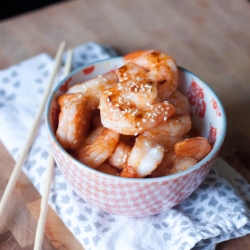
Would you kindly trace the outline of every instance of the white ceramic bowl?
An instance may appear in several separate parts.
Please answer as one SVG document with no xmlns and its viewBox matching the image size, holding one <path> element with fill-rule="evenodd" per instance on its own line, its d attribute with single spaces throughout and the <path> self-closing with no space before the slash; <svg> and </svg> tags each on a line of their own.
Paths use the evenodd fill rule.
<svg viewBox="0 0 250 250">
<path fill-rule="evenodd" d="M 61 81 L 50 96 L 46 108 L 46 124 L 47 132 L 55 160 L 66 180 L 69 184 L 80 197 L 89 203 L 98 207 L 107 212 L 132 217 L 152 215 L 171 208 L 183 201 L 186 198 L 199 186 L 209 171 L 218 154 L 226 133 L 226 116 L 222 104 L 212 89 L 194 74 L 182 68 L 179 68 L 179 90 L 183 93 L 188 96 L 191 106 L 191 115 L 193 123 L 200 135 L 207 138 L 213 147 L 210 153 L 202 160 L 192 167 L 182 172 L 168 176 L 153 178 L 124 178 L 110 175 L 100 172 L 85 165 L 75 159 L 63 149 L 57 140 L 54 133 L 57 121 L 58 111 L 57 98 L 68 90 L 69 87 L 77 83 L 85 81 L 118 68 L 123 65 L 123 61 L 122 56 L 101 61 L 81 67 L 74 71 Z"/>
</svg>

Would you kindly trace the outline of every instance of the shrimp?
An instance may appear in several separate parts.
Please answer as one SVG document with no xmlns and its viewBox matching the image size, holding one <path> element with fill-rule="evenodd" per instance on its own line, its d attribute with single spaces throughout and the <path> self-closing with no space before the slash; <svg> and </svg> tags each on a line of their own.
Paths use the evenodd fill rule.
<svg viewBox="0 0 250 250">
<path fill-rule="evenodd" d="M 106 74 L 105 74 L 82 83 L 76 84 L 70 88 L 69 89 L 67 93 L 73 93 L 80 92 L 84 94 L 88 101 L 88 107 L 92 109 L 96 108 L 99 104 L 99 102 L 100 96 L 103 91 L 108 89 L 116 85 L 117 83 L 117 78 L 115 73 L 111 72 Z"/>
<path fill-rule="evenodd" d="M 82 141 L 86 134 L 86 132 L 89 126 L 90 118 L 91 114 L 88 112 L 87 103 L 86 99 L 82 93 L 73 93 L 71 94 L 65 94 L 59 97 L 58 102 L 60 107 L 59 122 L 58 127 L 56 133 L 56 137 L 62 146 L 66 150 L 74 150 L 78 149 Z"/>
<path fill-rule="evenodd" d="M 122 171 L 122 172 L 118 174 L 120 177 L 132 178 L 136 178 L 138 177 L 137 174 L 136 170 L 133 168 L 129 166 L 126 166 Z"/>
<path fill-rule="evenodd" d="M 86 147 L 82 148 L 81 148 L 74 153 L 74 157 L 81 162 L 92 168 L 97 168 L 103 163 L 104 163 L 114 150 L 119 140 L 119 134 L 109 129 L 103 127 L 98 136 L 91 145 L 87 145 Z"/>
<path fill-rule="evenodd" d="M 174 147 L 174 150 L 177 155 L 184 157 L 191 157 L 199 161 L 205 157 L 211 150 L 211 146 L 209 143 L 206 138 L 200 137 L 193 137 L 195 138 L 190 138 L 180 142 L 176 143 Z"/>
<path fill-rule="evenodd" d="M 112 175 L 116 176 L 118 174 L 115 168 L 112 168 L 109 164 L 105 163 L 101 164 L 97 169 L 98 171 Z"/>
<path fill-rule="evenodd" d="M 190 105 L 187 97 L 180 92 L 181 91 L 176 90 L 167 100 L 174 105 L 176 109 L 176 113 L 174 114 L 190 114 Z"/>
<path fill-rule="evenodd" d="M 151 137 L 142 136 L 140 135 L 137 139 L 131 151 L 127 161 L 127 166 L 131 167 L 136 171 L 137 177 L 144 177 L 150 174 L 158 165 L 161 162 L 164 155 L 164 150 L 162 146 L 154 141 Z M 127 172 L 127 169 L 123 170 Z"/>
<path fill-rule="evenodd" d="M 88 136 L 87 134 L 85 139 L 83 139 L 83 140 L 80 147 L 79 148 L 80 151 L 80 148 L 83 148 L 87 146 L 88 145 L 89 145 L 93 144 L 96 139 L 100 133 L 103 128 L 103 126 L 102 125 L 95 127 L 89 134 L 88 132 Z"/>
<path fill-rule="evenodd" d="M 165 153 L 163 158 L 161 162 L 158 166 L 152 173 L 150 176 L 151 177 L 158 177 L 165 176 L 183 171 L 191 167 L 197 163 L 197 162 L 198 161 L 191 157 L 184 157 L 178 156 L 174 151 L 170 151 L 166 153 Z"/>
<path fill-rule="evenodd" d="M 125 65 L 121 67 L 116 70 L 116 74 L 118 77 L 119 82 L 123 82 L 125 80 L 131 79 L 135 79 L 142 78 L 140 79 L 146 78 L 146 70 L 143 68 L 139 66 L 132 62 L 127 62 L 129 63 L 123 64 Z"/>
<path fill-rule="evenodd" d="M 152 102 L 154 98 L 149 95 L 153 92 L 158 93 L 154 90 L 153 83 L 149 84 L 149 82 L 141 84 L 142 80 L 139 80 L 136 88 L 132 83 L 130 88 L 126 86 L 119 84 L 115 87 L 103 92 L 100 98 L 100 110 L 102 125 L 124 135 L 136 135 L 155 126 L 159 123 L 167 119 L 173 115 L 175 111 L 174 106 L 168 102 L 164 102 L 155 104 L 150 104 L 150 97 Z"/>
<path fill-rule="evenodd" d="M 119 93 L 119 102 L 123 102 L 124 100 L 129 106 L 129 104 L 139 109 L 144 107 L 149 104 L 153 104 L 156 99 L 157 95 L 157 87 L 156 83 L 150 80 L 146 79 L 142 79 L 138 78 L 139 79 L 129 79 L 124 81 L 120 83 L 118 83 L 117 87 L 111 90 L 106 92 L 112 92 L 112 90 L 114 90 L 118 95 Z"/>
<path fill-rule="evenodd" d="M 174 174 L 180 172 L 181 172 L 188 169 L 193 166 L 197 163 L 197 160 L 191 157 L 182 157 L 178 156 L 174 159 L 173 163 L 173 167 L 170 170 L 170 174 Z"/>
<path fill-rule="evenodd" d="M 177 115 L 160 123 L 154 127 L 142 133 L 142 135 L 151 137 L 158 143 L 164 146 L 165 151 L 172 150 L 174 149 L 174 145 L 178 142 L 183 140 L 182 135 L 186 134 L 191 128 L 191 119 L 189 115 Z"/>
<path fill-rule="evenodd" d="M 130 146 L 126 144 L 122 141 L 118 141 L 120 142 L 116 145 L 116 147 L 114 151 L 110 156 L 108 159 L 108 162 L 113 166 L 117 168 L 121 169 L 125 168 L 127 161 L 127 159 L 129 155 L 131 150 L 131 146 Z"/>
<path fill-rule="evenodd" d="M 157 86 L 158 96 L 162 102 L 168 98 L 177 88 L 179 75 L 178 74 L 178 68 L 174 59 L 168 55 L 164 53 L 154 50 L 141 50 L 143 51 L 138 51 L 127 54 L 123 59 L 125 63 L 132 62 L 150 71 L 147 74 L 147 78 L 157 82 Z"/>
</svg>

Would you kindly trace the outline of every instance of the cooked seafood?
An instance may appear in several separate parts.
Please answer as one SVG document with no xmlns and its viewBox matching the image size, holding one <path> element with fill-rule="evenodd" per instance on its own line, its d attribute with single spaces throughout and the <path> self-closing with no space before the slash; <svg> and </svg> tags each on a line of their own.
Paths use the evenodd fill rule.
<svg viewBox="0 0 250 250">
<path fill-rule="evenodd" d="M 58 98 L 58 103 L 60 107 L 59 124 L 56 132 L 56 136 L 61 145 L 73 155 L 77 160 L 90 167 L 105 173 L 127 178 L 159 177 L 184 171 L 203 159 L 211 150 L 211 146 L 206 138 L 191 135 L 192 125 L 188 98 L 178 90 L 178 68 L 174 59 L 167 54 L 154 50 L 144 50 L 131 53 L 123 58 L 124 62 L 123 66 L 108 73 L 70 87 L 67 93 Z"/>
<path fill-rule="evenodd" d="M 147 78 L 157 82 L 157 86 L 158 96 L 160 99 L 160 101 L 164 101 L 177 89 L 178 83 L 178 68 L 176 63 L 174 59 L 170 56 L 164 53 L 154 50 L 141 50 L 143 51 L 138 51 L 127 54 L 124 58 L 124 63 L 132 62 L 144 68 L 149 71 L 147 74 Z"/>
<path fill-rule="evenodd" d="M 99 133 L 97 137 L 91 145 L 87 145 L 86 147 L 81 148 L 74 153 L 75 158 L 77 159 L 88 166 L 89 166 L 93 168 L 98 168 L 111 154 L 114 150 L 119 140 L 119 134 L 109 129 L 103 127 L 101 131 Z"/>
<path fill-rule="evenodd" d="M 56 136 L 62 147 L 68 150 L 74 150 L 78 149 L 85 135 L 89 125 L 90 115 L 89 111 L 87 107 L 87 101 L 83 94 L 79 93 L 74 93 L 68 94 L 63 95 L 58 99 L 58 103 L 60 107 L 59 122 L 58 127 L 56 132 Z"/>
</svg>

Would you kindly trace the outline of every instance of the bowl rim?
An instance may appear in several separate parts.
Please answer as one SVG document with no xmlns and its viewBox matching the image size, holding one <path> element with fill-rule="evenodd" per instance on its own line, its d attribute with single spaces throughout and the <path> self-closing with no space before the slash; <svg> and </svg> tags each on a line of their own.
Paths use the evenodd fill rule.
<svg viewBox="0 0 250 250">
<path fill-rule="evenodd" d="M 123 56 L 116 56 L 118 57 L 113 57 L 89 63 L 77 68 L 65 77 L 59 81 L 59 82 L 54 88 L 48 98 L 45 109 L 45 124 L 47 132 L 50 136 L 54 144 L 68 157 L 69 157 L 72 162 L 81 168 L 87 168 L 87 172 L 88 171 L 95 175 L 100 175 L 104 177 L 104 178 L 108 178 L 123 182 L 137 182 L 148 183 L 168 181 L 168 180 L 175 179 L 188 174 L 200 168 L 203 164 L 207 162 L 208 158 L 213 157 L 212 155 L 216 154 L 220 149 L 222 145 L 225 138 L 227 127 L 227 120 L 225 111 L 223 106 L 220 100 L 214 90 L 199 77 L 191 71 L 184 68 L 178 65 L 178 70 L 189 73 L 200 80 L 201 84 L 209 90 L 212 94 L 218 105 L 220 109 L 222 120 L 222 133 L 219 138 L 215 143 L 210 153 L 203 159 L 193 166 L 183 171 L 173 174 L 165 176 L 149 178 L 126 178 L 112 175 L 101 172 L 84 164 L 77 160 L 66 151 L 60 144 L 56 138 L 51 127 L 49 120 L 49 109 L 51 105 L 54 96 L 59 89 L 62 84 L 70 78 L 84 69 L 103 62 L 108 61 L 122 60 Z M 51 147 L 51 142 L 49 142 L 49 146 Z"/>
</svg>

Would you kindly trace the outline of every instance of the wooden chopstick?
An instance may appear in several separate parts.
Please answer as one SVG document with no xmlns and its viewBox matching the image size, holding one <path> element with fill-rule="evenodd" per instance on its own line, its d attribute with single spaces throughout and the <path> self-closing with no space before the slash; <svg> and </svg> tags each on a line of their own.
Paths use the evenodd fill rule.
<svg viewBox="0 0 250 250">
<path fill-rule="evenodd" d="M 40 208 L 40 212 L 36 233 L 35 242 L 34 246 L 34 250 L 40 250 L 42 247 L 42 243 L 44 234 L 44 230 L 46 222 L 47 213 L 48 207 L 48 202 L 50 190 L 51 183 L 53 175 L 54 167 L 54 159 L 51 151 L 50 151 L 48 159 L 47 168 L 46 172 L 47 171 L 46 175 L 45 184 L 42 196 Z M 64 69 L 64 76 L 68 75 L 71 70 L 72 61 L 73 51 L 72 49 L 69 49 Z"/>
<path fill-rule="evenodd" d="M 23 164 L 26 159 L 28 152 L 33 141 L 39 124 L 40 124 L 41 117 L 44 111 L 45 105 L 49 95 L 56 75 L 58 71 L 60 65 L 63 52 L 65 48 L 66 44 L 65 42 L 61 42 L 56 54 L 54 64 L 54 68 L 49 80 L 46 92 L 45 93 L 42 102 L 36 115 L 31 129 L 26 142 L 16 163 L 10 177 L 0 203 L 0 222 L 2 217 L 5 210 L 6 205 L 15 187 L 17 181 L 19 177 L 21 170 Z"/>
</svg>

